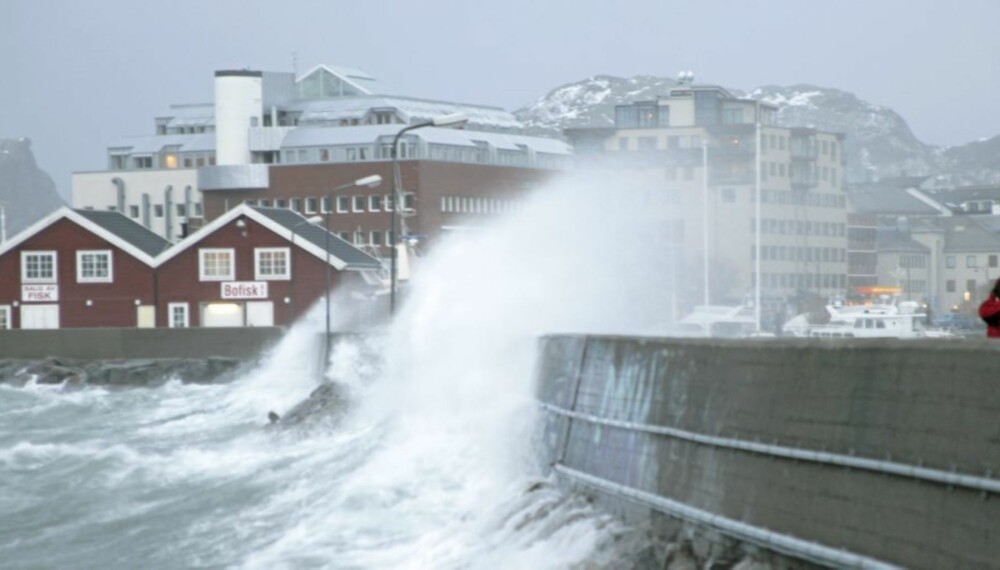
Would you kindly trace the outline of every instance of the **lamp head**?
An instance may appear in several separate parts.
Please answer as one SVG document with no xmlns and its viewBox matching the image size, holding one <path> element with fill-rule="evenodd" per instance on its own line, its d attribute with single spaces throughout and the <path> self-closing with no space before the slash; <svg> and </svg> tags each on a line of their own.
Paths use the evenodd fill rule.
<svg viewBox="0 0 1000 570">
<path fill-rule="evenodd" d="M 354 182 L 355 186 L 362 186 L 375 187 L 380 185 L 382 181 L 382 176 L 375 174 L 358 179 Z"/>
<path fill-rule="evenodd" d="M 464 113 L 459 112 L 435 117 L 432 120 L 433 125 L 439 127 L 459 127 L 468 122 L 468 116 Z"/>
</svg>

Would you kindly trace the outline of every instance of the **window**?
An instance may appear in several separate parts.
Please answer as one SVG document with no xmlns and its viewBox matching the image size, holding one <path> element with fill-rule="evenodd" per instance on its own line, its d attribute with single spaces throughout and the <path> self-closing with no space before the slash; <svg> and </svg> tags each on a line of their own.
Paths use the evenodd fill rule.
<svg viewBox="0 0 1000 570">
<path fill-rule="evenodd" d="M 31 251 L 29 252 L 22 252 L 21 256 L 22 266 L 22 283 L 57 283 L 56 268 L 56 251 Z"/>
<path fill-rule="evenodd" d="M 317 212 L 317 199 L 313 197 L 305 198 L 305 213 L 310 214 Z"/>
<path fill-rule="evenodd" d="M 188 303 L 184 302 L 168 303 L 168 324 L 169 328 L 185 328 L 189 327 L 189 318 Z"/>
<path fill-rule="evenodd" d="M 138 218 L 140 213 L 139 206 L 137 205 L 130 205 L 129 208 L 129 214 L 131 218 Z"/>
<path fill-rule="evenodd" d="M 956 266 L 956 256 L 952 255 L 948 255 L 947 257 L 946 255 L 946 268 L 955 268 Z"/>
<path fill-rule="evenodd" d="M 381 210 L 381 195 L 373 195 L 369 197 L 369 211 L 376 212 Z"/>
<path fill-rule="evenodd" d="M 82 283 L 109 283 L 113 281 L 112 262 L 111 250 L 81 250 L 76 253 L 77 269 L 77 282 Z"/>
<path fill-rule="evenodd" d="M 289 257 L 290 259 L 290 248 L 255 248 L 255 280 L 286 280 L 291 279 Z"/>
<path fill-rule="evenodd" d="M 235 275 L 234 266 L 234 249 L 207 249 L 199 249 L 199 279 L 202 281 L 220 281 L 233 280 Z"/>
<path fill-rule="evenodd" d="M 337 196 L 337 207 L 336 211 L 339 213 L 344 213 L 349 212 L 350 198 L 346 196 Z"/>
<path fill-rule="evenodd" d="M 365 196 L 353 196 L 353 203 L 352 212 L 365 212 L 365 205 L 366 201 Z"/>
<path fill-rule="evenodd" d="M 977 267 L 977 263 L 976 256 L 974 255 L 969 255 L 967 256 L 966 257 L 966 267 L 969 268 L 975 268 Z"/>
</svg>

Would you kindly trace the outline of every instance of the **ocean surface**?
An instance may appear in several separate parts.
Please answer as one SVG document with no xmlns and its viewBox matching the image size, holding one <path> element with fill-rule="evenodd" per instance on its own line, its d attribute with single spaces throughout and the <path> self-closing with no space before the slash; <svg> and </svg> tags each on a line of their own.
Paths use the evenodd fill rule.
<svg viewBox="0 0 1000 570">
<path fill-rule="evenodd" d="M 72 388 L 30 383 L 21 387 L 0 383 L 0 568 L 202 568 L 477 569 L 618 568 L 629 531 L 578 496 L 559 491 L 538 461 L 538 409 L 534 399 L 534 357 L 539 335 L 556 332 L 645 332 L 665 322 L 666 284 L 651 261 L 663 257 L 649 237 L 663 220 L 649 204 L 649 186 L 615 186 L 592 179 L 559 183 L 530 197 L 519 211 L 439 243 L 430 257 L 421 258 L 399 313 L 375 336 L 338 344 L 326 364 L 318 364 L 315 337 L 324 327 L 321 303 L 254 367 L 227 384 L 189 385 L 179 377 L 157 388 Z M 267 428 L 269 410 L 284 415 L 323 380 L 340 384 L 351 396 L 343 412 L 307 426 Z M 333 298 L 334 331 L 344 324 L 336 321 L 357 300 Z"/>
</svg>

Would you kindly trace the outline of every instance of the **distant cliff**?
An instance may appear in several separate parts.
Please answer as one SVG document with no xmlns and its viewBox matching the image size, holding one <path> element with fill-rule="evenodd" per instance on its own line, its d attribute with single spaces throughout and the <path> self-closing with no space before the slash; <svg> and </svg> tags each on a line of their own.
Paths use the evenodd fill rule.
<svg viewBox="0 0 1000 570">
<path fill-rule="evenodd" d="M 5 207 L 7 226 L 7 236 L 11 237 L 18 232 L 64 204 L 56 189 L 54 182 L 48 174 L 38 168 L 31 147 L 31 139 L 0 139 L 0 205 Z"/>
<path fill-rule="evenodd" d="M 778 124 L 791 127 L 810 127 L 846 134 L 845 150 L 848 180 L 856 182 L 887 177 L 911 175 L 934 176 L 937 185 L 1000 184 L 1000 136 L 953 147 L 939 147 L 926 144 L 915 137 L 904 118 L 888 107 L 873 104 L 845 91 L 805 84 L 788 86 L 763 86 L 748 92 L 730 89 L 735 95 L 763 100 L 778 106 Z M 670 78 L 651 76 L 619 77 L 600 75 L 558 87 L 528 106 L 513 112 L 532 133 L 561 137 L 563 129 L 571 127 L 610 127 L 614 125 L 614 105 L 646 100 L 667 95 L 676 82 Z"/>
</svg>

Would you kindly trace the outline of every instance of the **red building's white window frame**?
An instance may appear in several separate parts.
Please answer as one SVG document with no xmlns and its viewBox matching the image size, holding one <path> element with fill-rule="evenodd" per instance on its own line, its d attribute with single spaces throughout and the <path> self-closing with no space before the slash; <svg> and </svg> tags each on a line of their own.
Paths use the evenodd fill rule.
<svg viewBox="0 0 1000 570">
<path fill-rule="evenodd" d="M 199 281 L 230 281 L 235 279 L 235 249 L 231 248 L 203 248 L 198 250 L 199 256 Z M 228 254 L 228 265 L 226 274 L 213 272 L 209 274 L 205 272 L 208 265 L 206 258 L 211 255 L 216 255 L 219 254 Z"/>
</svg>

